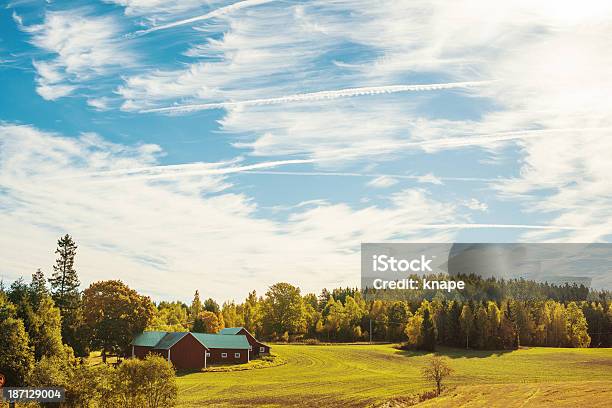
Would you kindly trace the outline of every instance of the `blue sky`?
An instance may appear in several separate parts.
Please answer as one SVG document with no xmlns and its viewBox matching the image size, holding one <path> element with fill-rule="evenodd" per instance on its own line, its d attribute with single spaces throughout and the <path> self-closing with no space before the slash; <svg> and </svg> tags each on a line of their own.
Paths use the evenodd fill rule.
<svg viewBox="0 0 612 408">
<path fill-rule="evenodd" d="M 9 282 L 40 267 L 50 274 L 56 237 L 70 232 L 80 245 L 77 266 L 84 285 L 99 279 L 119 278 L 156 299 L 189 299 L 195 289 L 220 300 L 241 299 L 253 288 L 261 292 L 276 281 L 289 281 L 309 291 L 359 283 L 359 243 L 364 242 L 576 242 L 609 241 L 612 233 L 611 132 L 612 44 L 611 7 L 607 2 L 515 2 L 501 6 L 485 1 L 387 1 L 374 7 L 366 0 L 303 1 L 119 0 L 61 2 L 17 0 L 0 9 L 0 225 L 5 233 L 0 240 L 0 276 Z"/>
</svg>

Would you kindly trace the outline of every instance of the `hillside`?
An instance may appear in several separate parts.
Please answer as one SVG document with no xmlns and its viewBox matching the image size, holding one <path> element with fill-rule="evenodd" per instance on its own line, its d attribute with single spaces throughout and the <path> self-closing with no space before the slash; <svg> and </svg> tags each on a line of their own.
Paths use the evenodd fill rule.
<svg viewBox="0 0 612 408">
<path fill-rule="evenodd" d="M 310 407 L 378 405 L 394 398 L 422 392 L 432 388 L 420 379 L 420 369 L 427 358 L 424 354 L 397 350 L 390 345 L 340 345 L 324 346 L 274 345 L 273 351 L 287 361 L 286 365 L 258 370 L 212 373 L 192 373 L 178 376 L 180 407 L 194 407 L 213 404 L 217 406 L 251 406 L 255 404 L 272 407 L 297 405 Z M 529 397 L 538 402 L 554 401 L 557 406 L 564 401 L 569 405 L 585 392 L 594 395 L 609 406 L 612 402 L 612 393 L 605 390 L 612 388 L 612 380 L 609 375 L 612 364 L 612 349 L 561 349 L 534 348 L 508 352 L 468 351 L 444 348 L 441 353 L 448 356 L 456 373 L 448 382 L 449 386 L 458 387 L 439 400 L 427 402 L 426 406 L 442 406 L 446 405 L 496 403 L 502 394 L 513 401 L 524 402 Z"/>
</svg>

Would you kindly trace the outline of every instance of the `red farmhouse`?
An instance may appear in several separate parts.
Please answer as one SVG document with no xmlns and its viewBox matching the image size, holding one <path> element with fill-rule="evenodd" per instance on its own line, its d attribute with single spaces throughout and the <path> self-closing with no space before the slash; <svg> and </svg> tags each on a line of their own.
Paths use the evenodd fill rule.
<svg viewBox="0 0 612 408">
<path fill-rule="evenodd" d="M 210 334 L 186 332 L 170 332 L 148 331 L 140 334 L 132 342 L 132 357 L 143 358 L 150 353 L 158 354 L 166 358 L 178 369 L 200 369 L 212 364 L 238 364 L 247 363 L 253 356 L 252 347 L 246 335 L 234 335 Z M 269 347 L 265 346 L 267 351 L 269 353 Z"/>
</svg>

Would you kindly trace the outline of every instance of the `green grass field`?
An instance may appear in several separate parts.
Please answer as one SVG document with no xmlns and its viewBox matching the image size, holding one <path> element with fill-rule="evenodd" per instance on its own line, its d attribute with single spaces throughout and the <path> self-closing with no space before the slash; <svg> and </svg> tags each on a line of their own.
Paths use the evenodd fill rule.
<svg viewBox="0 0 612 408">
<path fill-rule="evenodd" d="M 395 398 L 425 391 L 434 388 L 420 379 L 420 369 L 428 357 L 424 354 L 397 350 L 391 345 L 334 345 L 330 346 L 274 345 L 272 351 L 287 361 L 285 365 L 257 370 L 179 374 L 179 407 L 224 406 L 261 406 L 276 407 L 297 406 L 308 407 L 349 406 L 358 407 L 382 404 Z M 449 357 L 456 374 L 447 382 L 451 389 L 441 397 L 421 404 L 425 406 L 546 406 L 612 406 L 612 349 L 570 349 L 532 348 L 509 352 L 468 351 L 444 348 L 438 352 Z M 390 401 L 387 406 L 402 406 Z"/>
</svg>

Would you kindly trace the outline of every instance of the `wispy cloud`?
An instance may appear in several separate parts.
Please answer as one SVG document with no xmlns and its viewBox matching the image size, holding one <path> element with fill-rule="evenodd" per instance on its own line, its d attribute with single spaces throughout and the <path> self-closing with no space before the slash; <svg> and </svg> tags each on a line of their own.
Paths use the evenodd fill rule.
<svg viewBox="0 0 612 408">
<path fill-rule="evenodd" d="M 277 0 L 245 0 L 241 1 L 238 1 L 232 4 L 218 8 L 207 13 L 193 17 L 155 26 L 147 29 L 138 31 L 132 34 L 131 36 L 138 36 L 145 35 L 152 32 L 173 28 L 179 26 L 185 25 L 220 17 L 245 8 L 252 7 L 272 2 Z"/>
<path fill-rule="evenodd" d="M 96 135 L 88 134 L 73 138 L 46 133 L 31 127 L 3 124 L 0 128 L 0 206 L 4 209 L 0 215 L 0 225 L 16 233 L 0 239 L 3 278 L 13 278 L 53 263 L 53 246 L 58 234 L 71 233 L 80 245 L 77 267 L 84 284 L 100 279 L 119 278 L 159 298 L 187 298 L 194 287 L 206 287 L 207 296 L 223 299 L 233 296 L 242 297 L 253 288 L 261 290 L 281 277 L 299 284 L 306 290 L 319 290 L 321 286 L 356 285 L 358 278 L 353 266 L 358 264 L 359 243 L 364 239 L 429 239 L 450 240 L 453 235 L 451 223 L 457 216 L 453 205 L 436 201 L 423 191 L 409 189 L 391 194 L 387 205 L 354 208 L 347 204 L 316 201 L 291 211 L 286 220 L 271 220 L 258 215 L 257 206 L 251 197 L 230 192 L 231 185 L 223 175 L 205 175 L 159 181 L 142 179 L 129 183 L 91 183 L 89 177 L 78 177 L 104 171 L 120 173 L 126 168 L 152 168 L 162 151 L 155 145 L 128 146 L 108 142 Z M 220 280 L 211 279 L 210 271 L 225 278 Z M 427 225 L 447 222 L 448 228 Z M 240 281 L 244 290 L 236 290 L 235 281 Z M 33 256 L 23 257 L 26 249 Z M 287 263 L 292 265 L 291 271 L 286 270 Z M 406 227 L 424 224 L 421 228 Z"/>
<path fill-rule="evenodd" d="M 394 178 L 387 176 L 379 176 L 367 182 L 367 186 L 377 188 L 388 188 L 393 186 L 397 184 L 398 180 Z"/>
<path fill-rule="evenodd" d="M 120 24 L 111 16 L 99 16 L 86 9 L 74 9 L 61 11 L 46 11 L 43 24 L 27 26 L 20 24 L 20 28 L 31 36 L 31 43 L 44 52 L 40 58 L 35 58 L 34 65 L 37 72 L 37 91 L 44 99 L 54 100 L 71 94 L 82 84 L 110 73 L 113 68 L 131 66 L 134 62 L 134 56 L 120 40 Z"/>
</svg>

